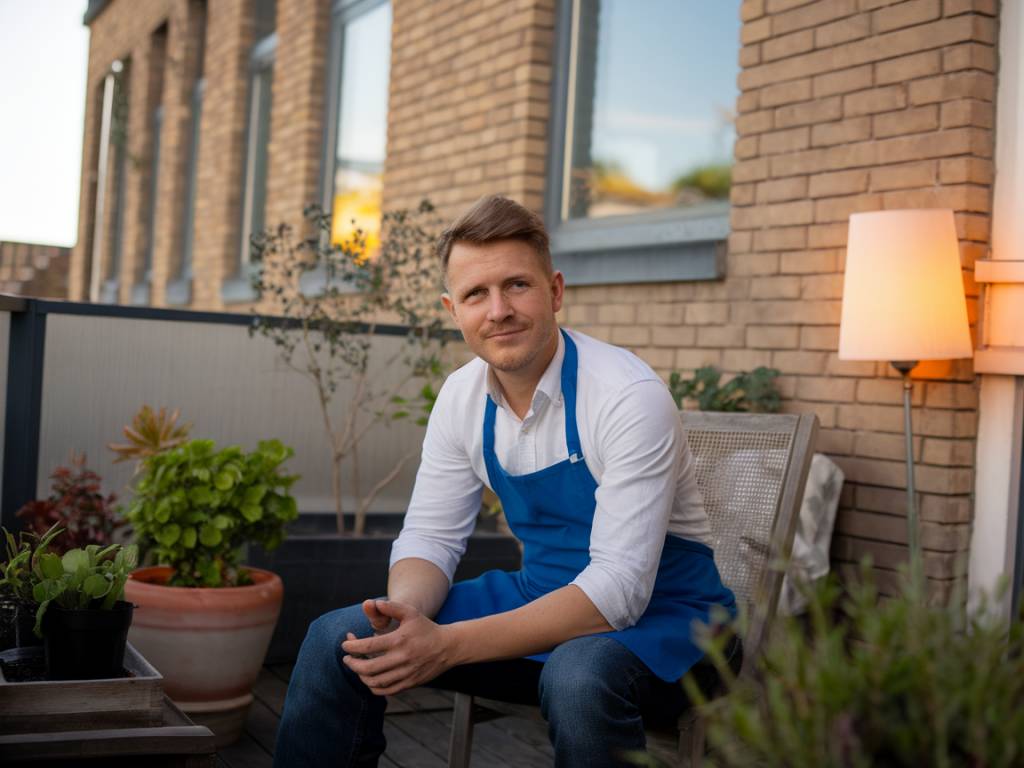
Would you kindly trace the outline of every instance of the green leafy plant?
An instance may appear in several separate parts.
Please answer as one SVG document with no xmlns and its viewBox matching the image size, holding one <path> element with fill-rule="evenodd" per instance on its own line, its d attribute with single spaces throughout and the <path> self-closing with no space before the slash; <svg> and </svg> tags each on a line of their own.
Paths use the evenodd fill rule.
<svg viewBox="0 0 1024 768">
<path fill-rule="evenodd" d="M 300 238 L 285 224 L 254 239 L 252 260 L 258 267 L 252 285 L 263 301 L 265 314 L 255 315 L 250 331 L 274 342 L 282 362 L 311 381 L 331 451 L 332 484 L 338 533 L 345 533 L 343 495 L 346 489 L 355 500 L 353 532 L 363 534 L 367 510 L 382 489 L 398 476 L 405 464 L 419 454 L 419 445 L 410 446 L 370 489 L 361 485 L 359 443 L 372 429 L 403 419 L 425 424 L 447 367 L 442 354 L 448 335 L 443 329 L 438 298 L 443 288 L 432 248 L 441 224 L 428 201 L 415 210 L 388 211 L 383 215 L 381 247 L 370 253 L 365 233 L 357 228 L 347 242 L 331 243 L 331 218 L 314 205 L 305 211 L 311 237 Z M 374 339 L 382 323 L 396 323 L 407 329 L 398 351 L 384 353 Z M 344 380 L 350 383 L 340 409 L 331 405 L 338 387 Z M 347 486 L 342 477 L 342 463 L 348 459 L 351 472 Z"/>
<path fill-rule="evenodd" d="M 753 674 L 736 679 L 723 665 L 714 645 L 707 646 L 727 684 L 730 694 L 707 703 L 690 683 L 688 691 L 707 717 L 712 766 L 804 766 L 844 768 L 875 766 L 1009 767 L 1024 764 L 1024 616 L 1009 623 L 995 619 L 985 606 L 968 613 L 959 597 L 946 605 L 930 605 L 918 580 L 906 579 L 897 598 L 880 599 L 867 563 L 844 594 L 833 578 L 809 592 L 809 624 L 781 616 Z"/>
<path fill-rule="evenodd" d="M 71 453 L 71 467 L 57 467 L 51 475 L 52 491 L 47 499 L 28 502 L 17 513 L 31 531 L 41 536 L 57 525 L 64 527 L 65 535 L 51 544 L 58 553 L 90 544 L 107 545 L 112 543 L 115 532 L 127 523 L 119 515 L 115 506 L 116 494 L 102 495 L 100 476 L 86 467 L 86 455 Z"/>
<path fill-rule="evenodd" d="M 188 439 L 191 423 L 178 426 L 179 411 L 176 409 L 169 414 L 163 406 L 158 413 L 145 403 L 133 418 L 131 423 L 123 428 L 123 434 L 128 442 L 123 444 L 107 444 L 109 448 L 117 454 L 114 463 L 132 460 L 138 461 L 136 472 L 140 471 L 142 460 L 180 445 Z"/>
<path fill-rule="evenodd" d="M 92 544 L 82 549 L 70 549 L 61 556 L 38 549 L 32 559 L 31 575 L 33 598 L 38 605 L 34 633 L 41 639 L 43 618 L 50 604 L 54 603 L 65 609 L 93 609 L 111 610 L 124 596 L 124 586 L 131 571 L 137 564 L 138 551 L 136 545 L 113 544 L 105 548 Z"/>
<path fill-rule="evenodd" d="M 740 373 L 724 384 L 720 384 L 722 374 L 712 366 L 705 366 L 696 370 L 692 378 L 686 380 L 676 371 L 670 375 L 669 388 L 678 408 L 682 408 L 687 400 L 695 401 L 699 410 L 708 411 L 777 412 L 781 407 L 781 397 L 774 380 L 781 374 L 778 370 L 761 366 L 750 372 Z"/>
<path fill-rule="evenodd" d="M 46 552 L 52 541 L 63 531 L 58 522 L 41 535 L 28 531 L 19 532 L 17 538 L 5 528 L 0 528 L 4 537 L 5 557 L 0 573 L 0 596 L 28 603 L 34 602 L 33 585 L 31 577 L 33 564 L 41 554 Z"/>
<path fill-rule="evenodd" d="M 272 551 L 284 540 L 285 524 L 297 518 L 297 504 L 288 491 L 299 476 L 282 474 L 281 465 L 295 452 L 277 440 L 260 441 L 257 450 L 246 453 L 239 445 L 216 450 L 213 440 L 194 440 L 145 459 L 134 488 L 135 495 L 127 513 L 138 544 L 158 561 L 174 568 L 169 586 L 203 587 L 236 586 L 252 582 L 246 571 L 238 566 L 240 546 L 252 542 Z"/>
</svg>

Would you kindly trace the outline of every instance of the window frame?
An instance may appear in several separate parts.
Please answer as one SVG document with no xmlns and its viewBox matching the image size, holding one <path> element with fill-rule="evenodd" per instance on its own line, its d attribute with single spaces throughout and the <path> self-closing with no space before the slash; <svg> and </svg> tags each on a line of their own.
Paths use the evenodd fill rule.
<svg viewBox="0 0 1024 768">
<path fill-rule="evenodd" d="M 250 281 L 257 268 L 251 260 L 251 236 L 254 231 L 254 213 L 258 194 L 254 187 L 259 161 L 260 144 L 259 140 L 260 118 L 265 105 L 267 115 L 266 140 L 263 144 L 263 152 L 269 146 L 273 109 L 272 98 L 273 76 L 278 38 L 276 30 L 254 43 L 249 56 L 249 82 L 246 117 L 246 135 L 244 145 L 244 158 L 241 207 L 239 213 L 239 234 L 234 274 L 222 284 L 222 300 L 228 303 L 251 301 L 257 297 Z M 269 156 L 264 161 L 264 184 L 268 173 Z M 262 204 L 266 203 L 266 189 L 264 185 Z M 266 78 L 267 87 L 262 87 L 261 78 Z"/>
<path fill-rule="evenodd" d="M 694 209 L 669 209 L 634 215 L 562 221 L 564 182 L 571 148 L 568 133 L 576 91 L 576 54 L 581 0 L 559 0 L 557 6 L 548 144 L 549 148 L 545 190 L 544 212 L 555 267 L 564 273 L 569 285 L 591 285 L 723 279 L 725 272 L 726 243 L 729 233 L 730 202 L 715 201 Z"/>
</svg>

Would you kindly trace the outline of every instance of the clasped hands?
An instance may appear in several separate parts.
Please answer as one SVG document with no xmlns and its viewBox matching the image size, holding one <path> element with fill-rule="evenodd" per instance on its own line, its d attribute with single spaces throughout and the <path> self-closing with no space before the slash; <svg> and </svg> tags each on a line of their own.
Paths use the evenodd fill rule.
<svg viewBox="0 0 1024 768">
<path fill-rule="evenodd" d="M 450 626 L 436 624 L 415 608 L 405 603 L 385 600 L 365 600 L 362 607 L 375 633 L 373 637 L 358 639 L 350 632 L 341 646 L 345 654 L 343 661 L 375 695 L 391 695 L 426 683 L 456 664 L 454 636 Z"/>
</svg>

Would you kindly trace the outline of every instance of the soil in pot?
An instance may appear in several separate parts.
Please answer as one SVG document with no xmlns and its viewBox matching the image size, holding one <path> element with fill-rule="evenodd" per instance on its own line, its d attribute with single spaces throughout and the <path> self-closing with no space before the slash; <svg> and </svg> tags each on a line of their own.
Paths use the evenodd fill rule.
<svg viewBox="0 0 1024 768">
<path fill-rule="evenodd" d="M 50 604 L 43 619 L 44 642 L 47 674 L 50 680 L 73 680 L 110 678 L 122 676 L 127 633 L 132 621 L 134 605 L 125 601 L 117 601 L 112 609 L 66 609 Z"/>
<path fill-rule="evenodd" d="M 16 620 L 16 637 L 15 647 L 30 647 L 43 645 L 43 640 L 35 635 L 34 630 L 36 618 L 37 605 L 17 599 Z"/>
</svg>

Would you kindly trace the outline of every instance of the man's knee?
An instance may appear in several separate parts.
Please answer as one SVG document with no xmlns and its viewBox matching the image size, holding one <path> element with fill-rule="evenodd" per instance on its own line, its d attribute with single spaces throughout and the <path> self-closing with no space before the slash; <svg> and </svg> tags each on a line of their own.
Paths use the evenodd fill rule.
<svg viewBox="0 0 1024 768">
<path fill-rule="evenodd" d="M 540 676 L 539 693 L 543 716 L 550 722 L 552 714 L 584 713 L 590 710 L 605 710 L 612 700 L 620 700 L 626 695 L 631 682 L 628 672 L 617 662 L 624 649 L 617 641 L 603 637 L 582 637 L 565 642 L 557 647 L 546 662 Z"/>
<path fill-rule="evenodd" d="M 367 637 L 373 632 L 360 604 L 332 611 L 322 615 L 310 623 L 299 654 L 300 659 L 311 657 L 320 660 L 331 658 L 340 663 L 343 653 L 340 646 L 350 632 L 359 637 Z"/>
</svg>

